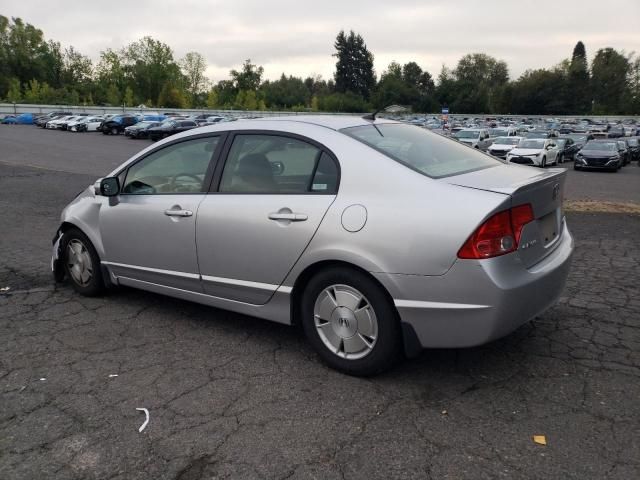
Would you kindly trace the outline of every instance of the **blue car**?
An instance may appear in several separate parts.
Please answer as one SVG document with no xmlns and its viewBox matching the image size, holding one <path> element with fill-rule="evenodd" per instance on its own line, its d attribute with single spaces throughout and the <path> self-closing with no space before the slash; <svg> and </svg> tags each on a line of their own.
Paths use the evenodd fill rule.
<svg viewBox="0 0 640 480">
<path fill-rule="evenodd" d="M 31 113 L 26 113 L 16 116 L 11 116 L 5 117 L 2 121 L 3 124 L 11 124 L 32 125 L 34 122 L 34 115 Z"/>
</svg>

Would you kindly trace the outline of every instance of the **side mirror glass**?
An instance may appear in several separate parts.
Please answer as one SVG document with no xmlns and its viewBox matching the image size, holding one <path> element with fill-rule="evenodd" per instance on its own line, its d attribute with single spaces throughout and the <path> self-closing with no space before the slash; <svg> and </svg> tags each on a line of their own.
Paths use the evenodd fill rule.
<svg viewBox="0 0 640 480">
<path fill-rule="evenodd" d="M 120 188 L 119 181 L 117 177 L 108 177 L 101 180 L 100 185 L 100 194 L 106 197 L 110 197 L 118 195 Z"/>
</svg>

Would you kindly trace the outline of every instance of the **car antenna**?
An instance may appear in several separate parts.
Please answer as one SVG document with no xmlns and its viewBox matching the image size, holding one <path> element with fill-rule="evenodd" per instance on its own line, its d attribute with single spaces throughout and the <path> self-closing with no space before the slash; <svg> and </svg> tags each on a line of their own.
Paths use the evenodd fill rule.
<svg viewBox="0 0 640 480">
<path fill-rule="evenodd" d="M 376 115 L 380 112 L 384 110 L 384 108 L 380 109 L 379 109 L 370 114 L 366 115 L 362 117 L 363 119 L 368 120 L 375 121 L 376 119 Z"/>
</svg>

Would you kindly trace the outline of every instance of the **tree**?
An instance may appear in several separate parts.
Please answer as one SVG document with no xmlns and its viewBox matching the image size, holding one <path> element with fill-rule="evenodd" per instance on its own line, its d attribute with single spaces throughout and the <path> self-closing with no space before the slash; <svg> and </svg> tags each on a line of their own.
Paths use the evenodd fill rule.
<svg viewBox="0 0 640 480">
<path fill-rule="evenodd" d="M 251 59 L 247 59 L 243 64 L 242 69 L 238 71 L 234 69 L 230 71 L 230 74 L 234 88 L 238 90 L 251 91 L 257 91 L 260 86 L 264 70 L 262 66 L 257 66 L 251 63 Z"/>
<path fill-rule="evenodd" d="M 516 114 L 533 114 L 537 115 L 560 114 L 565 113 L 566 105 L 562 96 L 557 93 L 564 88 L 565 80 L 562 69 L 557 68 L 553 70 L 540 69 L 527 71 L 513 84 L 511 94 L 512 98 L 511 107 L 511 113 Z"/>
<path fill-rule="evenodd" d="M 488 55 L 481 53 L 476 53 L 463 56 L 458 63 L 454 73 L 457 92 L 453 101 L 455 109 L 460 112 L 473 113 L 489 113 L 495 111 L 496 97 L 496 91 L 509 81 L 508 67 L 504 61 L 500 61 Z"/>
<path fill-rule="evenodd" d="M 125 90 L 123 101 L 124 105 L 129 107 L 133 106 L 135 102 L 133 92 L 132 90 L 128 85 Z"/>
<path fill-rule="evenodd" d="M 208 80 L 205 75 L 207 65 L 204 56 L 197 52 L 188 52 L 180 62 L 180 66 L 185 78 L 185 89 L 190 98 L 192 104 L 193 103 L 198 94 L 205 90 L 208 84 Z"/>
<path fill-rule="evenodd" d="M 186 100 L 181 90 L 176 87 L 167 81 L 163 86 L 158 97 L 158 106 L 170 108 L 186 108 Z"/>
<path fill-rule="evenodd" d="M 207 99 L 206 104 L 208 108 L 213 109 L 218 107 L 218 96 L 217 92 L 215 88 L 212 88 L 209 92 L 207 96 Z"/>
<path fill-rule="evenodd" d="M 367 48 L 362 36 L 358 34 L 357 35 L 351 30 L 349 35 L 345 35 L 344 31 L 340 31 L 334 44 L 336 52 L 333 56 L 337 57 L 336 70 L 334 77 L 336 91 L 342 93 L 351 92 L 364 98 L 365 100 L 369 98 L 375 85 L 375 75 L 373 67 L 374 56 Z"/>
<path fill-rule="evenodd" d="M 17 78 L 13 77 L 14 78 L 9 79 L 9 86 L 7 96 L 7 100 L 12 103 L 18 103 L 22 101 L 22 96 L 21 92 L 20 83 Z"/>
<path fill-rule="evenodd" d="M 591 112 L 591 93 L 590 91 L 588 65 L 585 46 L 581 41 L 578 41 L 574 48 L 571 61 L 569 68 L 567 82 L 567 97 L 566 95 L 567 110 L 575 114 L 585 114 Z"/>
<path fill-rule="evenodd" d="M 305 83 L 301 78 L 291 76 L 287 77 L 283 72 L 279 80 L 273 81 L 267 81 L 262 85 L 261 90 L 266 104 L 271 108 L 290 108 L 294 106 L 305 106 L 310 103 L 310 92 Z"/>
<path fill-rule="evenodd" d="M 624 111 L 625 107 L 623 101 L 628 95 L 627 75 L 628 75 L 630 68 L 629 60 L 623 55 L 612 48 L 605 48 L 597 51 L 592 64 L 592 69 L 594 113 L 605 114 L 615 114 Z"/>
<path fill-rule="evenodd" d="M 179 96 L 184 100 L 181 88 L 184 83 L 184 79 L 179 67 L 174 59 L 172 49 L 167 45 L 146 35 L 141 39 L 128 45 L 120 54 L 122 66 L 127 84 L 131 86 L 137 96 L 143 97 L 159 98 L 161 90 L 169 83 L 172 89 L 178 89 Z M 123 86 L 119 86 L 120 90 L 124 90 Z"/>
<path fill-rule="evenodd" d="M 106 97 L 107 103 L 112 106 L 116 106 L 120 105 L 121 95 L 119 90 L 116 85 L 112 83 L 108 87 L 106 93 Z"/>
</svg>

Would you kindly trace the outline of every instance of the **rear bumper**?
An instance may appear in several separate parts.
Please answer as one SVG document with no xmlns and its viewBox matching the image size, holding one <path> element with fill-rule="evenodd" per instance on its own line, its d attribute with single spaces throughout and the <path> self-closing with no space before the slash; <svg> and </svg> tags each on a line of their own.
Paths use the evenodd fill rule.
<svg viewBox="0 0 640 480">
<path fill-rule="evenodd" d="M 470 347 L 483 344 L 508 334 L 555 304 L 564 288 L 569 272 L 574 245 L 573 239 L 565 224 L 563 233 L 555 250 L 540 262 L 529 269 L 525 268 L 515 254 L 480 261 L 472 260 L 458 260 L 446 275 L 430 277 L 393 274 L 374 274 L 391 294 L 402 322 L 413 329 L 422 348 L 449 348 Z"/>
</svg>

